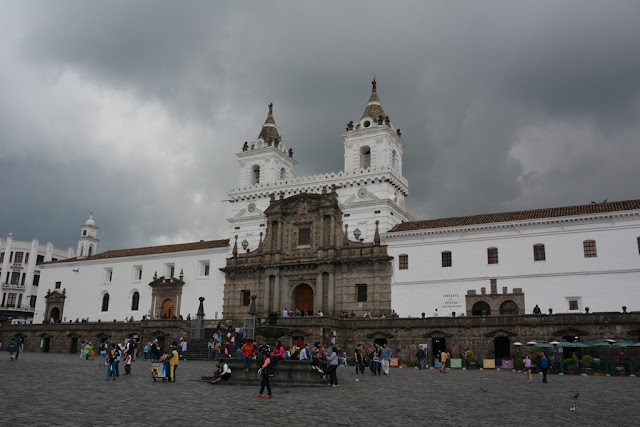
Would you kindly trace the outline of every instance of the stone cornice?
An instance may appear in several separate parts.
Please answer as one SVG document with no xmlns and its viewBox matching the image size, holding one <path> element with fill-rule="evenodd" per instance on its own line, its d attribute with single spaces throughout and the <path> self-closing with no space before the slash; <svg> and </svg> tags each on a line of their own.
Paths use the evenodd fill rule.
<svg viewBox="0 0 640 427">
<path fill-rule="evenodd" d="M 275 183 L 258 184 L 232 189 L 229 193 L 230 202 L 268 197 L 275 192 L 285 191 L 288 195 L 297 193 L 308 192 L 314 193 L 321 192 L 325 186 L 328 190 L 332 186 L 345 187 L 387 182 L 399 190 L 404 196 L 408 196 L 408 181 L 403 177 L 399 177 L 391 168 L 385 167 L 361 169 L 348 173 L 343 171 L 276 181 Z"/>
</svg>

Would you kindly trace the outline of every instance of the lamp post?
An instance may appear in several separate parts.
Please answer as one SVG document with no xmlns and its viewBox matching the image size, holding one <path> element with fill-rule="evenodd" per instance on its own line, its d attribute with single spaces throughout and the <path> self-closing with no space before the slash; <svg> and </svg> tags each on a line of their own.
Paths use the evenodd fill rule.
<svg viewBox="0 0 640 427">
<path fill-rule="evenodd" d="M 249 244 L 249 243 L 246 239 L 246 237 L 242 242 L 241 244 L 244 251 L 245 249 L 248 253 L 249 252 L 247 248 Z"/>
<path fill-rule="evenodd" d="M 524 345 L 520 342 L 515 342 L 514 345 L 516 347 L 517 355 L 517 366 L 515 366 L 516 371 L 522 370 L 520 368 L 520 351 L 522 345 Z"/>
<path fill-rule="evenodd" d="M 559 343 L 558 341 L 551 341 L 550 344 L 552 344 L 554 348 L 554 357 L 553 370 L 555 373 L 559 373 L 559 369 L 560 365 L 559 364 L 556 366 L 557 362 L 558 364 L 557 357 L 557 347 Z"/>
</svg>

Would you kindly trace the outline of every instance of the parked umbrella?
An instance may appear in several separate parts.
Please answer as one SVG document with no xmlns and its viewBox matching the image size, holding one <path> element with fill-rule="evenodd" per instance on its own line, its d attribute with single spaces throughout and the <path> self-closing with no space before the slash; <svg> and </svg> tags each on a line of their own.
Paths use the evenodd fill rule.
<svg viewBox="0 0 640 427">
<path fill-rule="evenodd" d="M 633 341 L 629 340 L 623 340 L 613 344 L 612 347 L 623 348 L 625 348 L 633 345 L 634 343 Z"/>
<path fill-rule="evenodd" d="M 534 347 L 543 348 L 552 348 L 555 347 L 551 344 L 547 342 L 539 342 L 534 345 Z"/>
</svg>

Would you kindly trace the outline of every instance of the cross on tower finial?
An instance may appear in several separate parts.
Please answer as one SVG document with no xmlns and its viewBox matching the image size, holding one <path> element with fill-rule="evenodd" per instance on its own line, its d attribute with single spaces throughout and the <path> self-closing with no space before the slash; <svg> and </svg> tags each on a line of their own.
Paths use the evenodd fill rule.
<svg viewBox="0 0 640 427">
<path fill-rule="evenodd" d="M 273 102 L 272 102 L 268 105 L 269 109 L 269 115 L 273 115 Z"/>
<path fill-rule="evenodd" d="M 372 81 L 372 93 L 375 93 L 377 89 L 376 86 L 376 77 L 374 73 L 374 77 Z"/>
</svg>

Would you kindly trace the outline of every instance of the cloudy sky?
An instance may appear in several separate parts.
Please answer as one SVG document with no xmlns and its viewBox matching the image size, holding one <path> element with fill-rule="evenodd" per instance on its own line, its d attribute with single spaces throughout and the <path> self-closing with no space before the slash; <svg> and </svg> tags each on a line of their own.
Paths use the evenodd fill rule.
<svg viewBox="0 0 640 427">
<path fill-rule="evenodd" d="M 369 96 L 371 78 L 375 75 L 384 109 L 405 139 L 404 173 L 411 186 L 407 204 L 413 219 L 432 218 L 639 198 L 637 165 L 640 158 L 640 24 L 640 2 L 534 1 L 415 1 L 304 2 L 300 1 L 102 1 L 0 1 L 0 239 L 13 232 L 15 239 L 51 241 L 59 248 L 75 247 L 80 227 L 91 211 L 100 227 L 101 250 L 227 237 L 225 196 L 237 183 L 236 156 L 244 141 L 255 139 L 266 116 L 268 103 L 274 101 L 275 120 L 287 145 L 294 148 L 298 176 L 340 170 L 343 166 L 342 134 L 348 121 L 359 119 Z"/>
</svg>

